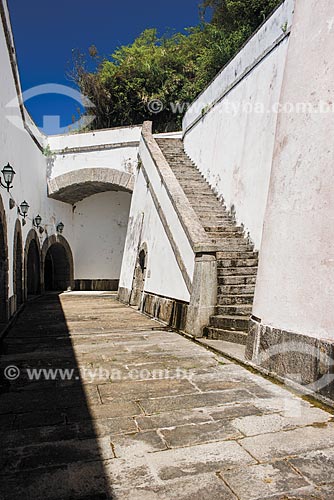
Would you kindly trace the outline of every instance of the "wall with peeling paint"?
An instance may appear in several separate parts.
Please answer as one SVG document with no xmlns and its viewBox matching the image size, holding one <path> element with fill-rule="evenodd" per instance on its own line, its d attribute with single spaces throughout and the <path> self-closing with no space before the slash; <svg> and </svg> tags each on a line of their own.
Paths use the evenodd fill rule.
<svg viewBox="0 0 334 500">
<path fill-rule="evenodd" d="M 74 242 L 73 251 L 76 264 L 75 271 L 75 278 L 84 280 L 91 279 L 115 280 L 119 279 L 126 235 L 131 201 L 131 194 L 122 192 L 104 192 L 89 197 L 75 204 L 73 217 L 74 229 Z"/>
<path fill-rule="evenodd" d="M 141 126 L 132 126 L 77 134 L 52 136 L 47 137 L 50 148 L 53 152 L 51 165 L 48 172 L 48 177 L 53 178 L 57 176 L 68 172 L 85 168 L 97 167 L 104 168 L 113 168 L 130 174 L 134 174 L 137 164 L 137 156 L 141 130 Z"/>
<path fill-rule="evenodd" d="M 261 242 L 263 223 L 269 183 L 277 119 L 277 113 L 273 107 L 279 100 L 288 45 L 289 33 L 293 17 L 294 0 L 286 0 L 224 69 L 217 76 L 211 84 L 195 101 L 186 114 L 183 123 L 184 141 L 186 151 L 213 188 L 225 202 L 228 209 L 235 213 L 238 223 L 243 224 L 258 250 Z"/>
<path fill-rule="evenodd" d="M 126 240 L 120 280 L 120 287 L 131 292 L 136 261 L 141 245 L 146 242 L 148 252 L 147 271 L 144 291 L 170 298 L 179 300 L 189 302 L 190 297 L 163 225 L 160 219 L 150 193 L 147 187 L 147 184 L 142 172 L 140 171 L 136 180 L 135 189 L 133 195 L 130 214 L 128 231 Z"/>
<path fill-rule="evenodd" d="M 267 208 L 266 212 L 254 307 L 254 313 L 264 324 L 290 332 L 302 333 L 320 339 L 334 339 L 334 236 L 334 187 L 333 180 L 334 150 L 333 141 L 334 119 L 333 107 L 334 97 L 334 70 L 332 62 L 334 50 L 334 18 L 332 0 L 297 2 L 281 96 L 281 104 L 297 107 L 300 102 L 309 103 L 315 112 L 290 112 L 279 117 Z M 327 111 L 319 112 L 321 102 Z"/>
</svg>

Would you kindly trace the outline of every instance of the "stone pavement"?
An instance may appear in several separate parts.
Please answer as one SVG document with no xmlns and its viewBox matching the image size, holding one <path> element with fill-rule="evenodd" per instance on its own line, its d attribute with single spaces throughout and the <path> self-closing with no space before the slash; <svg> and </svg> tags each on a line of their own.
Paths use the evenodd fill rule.
<svg viewBox="0 0 334 500">
<path fill-rule="evenodd" d="M 175 333 L 166 331 L 158 323 L 119 303 L 109 294 L 71 294 L 48 295 L 28 304 L 4 343 L 5 354 L 1 358 L 0 431 L 0 499 L 59 499 L 180 500 L 327 499 L 334 499 L 334 424 L 331 414 L 311 405 L 279 386 L 197 345 Z"/>
</svg>

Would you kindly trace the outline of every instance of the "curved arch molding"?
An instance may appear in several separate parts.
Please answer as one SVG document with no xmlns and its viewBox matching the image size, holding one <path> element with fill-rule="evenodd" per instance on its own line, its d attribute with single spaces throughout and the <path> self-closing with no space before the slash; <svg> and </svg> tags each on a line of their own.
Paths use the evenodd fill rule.
<svg viewBox="0 0 334 500">
<path fill-rule="evenodd" d="M 108 191 L 117 191 L 132 192 L 134 185 L 134 175 L 114 169 L 108 168 L 85 168 L 68 172 L 48 181 L 48 197 L 71 204 L 73 204 L 95 194 Z"/>
</svg>

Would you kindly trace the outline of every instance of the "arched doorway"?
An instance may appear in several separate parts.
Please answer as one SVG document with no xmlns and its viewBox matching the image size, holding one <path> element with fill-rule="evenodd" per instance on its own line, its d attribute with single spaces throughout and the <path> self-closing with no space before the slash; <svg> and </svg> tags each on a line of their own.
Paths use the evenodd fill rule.
<svg viewBox="0 0 334 500">
<path fill-rule="evenodd" d="M 21 225 L 19 219 L 16 222 L 14 234 L 13 255 L 13 282 L 14 294 L 16 302 L 16 309 L 22 304 L 23 300 L 23 261 L 22 263 L 23 255 L 23 251 L 22 238 Z"/>
<path fill-rule="evenodd" d="M 44 288 L 45 291 L 62 291 L 66 290 L 70 287 L 73 287 L 73 259 L 71 250 L 66 240 L 61 235 L 55 236 L 53 235 L 45 240 L 42 250 L 43 276 Z"/>
<path fill-rule="evenodd" d="M 40 294 L 41 289 L 40 270 L 40 249 L 38 237 L 36 232 L 32 229 L 28 234 L 25 247 L 25 279 L 26 297 L 32 296 Z"/>
<path fill-rule="evenodd" d="M 133 283 L 131 296 L 130 300 L 130 304 L 136 306 L 141 307 L 142 297 L 144 290 L 146 276 L 147 262 L 147 245 L 144 243 L 141 247 L 138 256 L 134 273 Z"/>
<path fill-rule="evenodd" d="M 8 300 L 8 260 L 7 237 L 7 230 L 5 213 L 1 197 L 0 198 L 0 323 L 6 322 L 8 318 L 8 312 L 7 308 Z"/>
</svg>

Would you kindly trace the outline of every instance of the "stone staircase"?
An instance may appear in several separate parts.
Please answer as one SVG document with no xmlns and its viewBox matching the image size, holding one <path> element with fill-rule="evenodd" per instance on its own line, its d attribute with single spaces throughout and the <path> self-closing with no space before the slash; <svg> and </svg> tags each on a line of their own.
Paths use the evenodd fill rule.
<svg viewBox="0 0 334 500">
<path fill-rule="evenodd" d="M 237 226 L 233 218 L 227 211 L 224 205 L 219 201 L 207 182 L 184 151 L 182 139 L 175 139 L 157 138 L 157 142 L 200 221 L 213 242 L 218 244 L 220 251 L 217 252 L 218 274 L 218 300 L 216 314 L 210 318 L 210 323 L 204 330 L 204 335 L 210 339 L 223 340 L 240 344 L 246 344 L 249 318 L 251 314 L 257 273 L 258 255 L 244 234 L 242 227 Z"/>
</svg>

